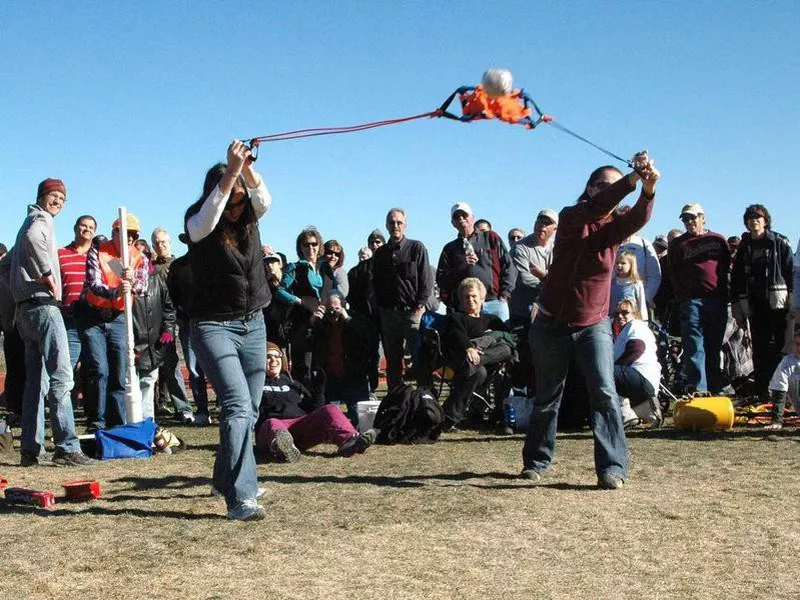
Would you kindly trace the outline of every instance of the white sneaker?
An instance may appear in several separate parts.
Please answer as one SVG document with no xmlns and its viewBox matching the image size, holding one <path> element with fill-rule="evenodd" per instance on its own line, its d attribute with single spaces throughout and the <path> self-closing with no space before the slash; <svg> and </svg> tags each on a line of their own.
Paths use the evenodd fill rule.
<svg viewBox="0 0 800 600">
<path fill-rule="evenodd" d="M 266 512 L 264 508 L 257 504 L 256 499 L 246 499 L 234 508 L 228 510 L 227 515 L 228 519 L 232 520 L 249 521 L 261 520 L 265 518 Z"/>
</svg>

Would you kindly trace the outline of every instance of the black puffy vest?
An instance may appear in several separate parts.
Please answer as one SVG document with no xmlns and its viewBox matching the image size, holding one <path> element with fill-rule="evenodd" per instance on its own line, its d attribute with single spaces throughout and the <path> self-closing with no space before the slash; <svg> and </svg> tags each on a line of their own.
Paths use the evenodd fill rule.
<svg viewBox="0 0 800 600">
<path fill-rule="evenodd" d="M 189 316 L 196 319 L 213 320 L 232 320 L 262 309 L 269 304 L 270 296 L 263 263 L 260 236 L 256 222 L 247 226 L 251 228 L 249 240 L 234 247 L 224 243 L 218 228 L 200 242 L 190 244 L 189 257 L 192 276 L 192 291 L 189 302 Z"/>
</svg>

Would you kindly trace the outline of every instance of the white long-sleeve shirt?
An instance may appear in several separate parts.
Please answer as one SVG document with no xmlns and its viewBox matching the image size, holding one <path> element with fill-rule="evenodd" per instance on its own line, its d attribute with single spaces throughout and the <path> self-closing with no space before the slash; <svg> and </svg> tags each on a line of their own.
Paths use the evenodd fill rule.
<svg viewBox="0 0 800 600">
<path fill-rule="evenodd" d="M 192 242 L 199 242 L 211 233 L 219 222 L 229 198 L 230 194 L 222 194 L 218 184 L 205 200 L 199 211 L 190 217 L 187 222 L 187 231 Z M 257 219 L 259 219 L 267 213 L 271 205 L 272 199 L 262 177 L 257 187 L 253 188 L 246 188 Z"/>
</svg>

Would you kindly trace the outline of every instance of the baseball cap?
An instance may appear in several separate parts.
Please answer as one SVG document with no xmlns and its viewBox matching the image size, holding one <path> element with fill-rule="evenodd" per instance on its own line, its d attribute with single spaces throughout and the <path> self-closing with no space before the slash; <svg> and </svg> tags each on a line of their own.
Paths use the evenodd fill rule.
<svg viewBox="0 0 800 600">
<path fill-rule="evenodd" d="M 269 253 L 265 254 L 263 259 L 264 261 L 273 260 L 277 260 L 281 262 L 282 262 L 281 256 L 274 252 Z"/>
<path fill-rule="evenodd" d="M 542 210 L 538 213 L 537 218 L 545 217 L 551 220 L 557 225 L 559 221 L 558 213 L 551 209 L 547 208 Z"/>
<path fill-rule="evenodd" d="M 687 204 L 683 207 L 679 216 L 681 217 L 685 214 L 695 216 L 699 215 L 704 214 L 703 208 L 698 204 L 694 203 L 692 204 Z"/>
<path fill-rule="evenodd" d="M 450 212 L 451 214 L 451 219 L 455 214 L 456 212 L 460 211 L 465 213 L 469 216 L 474 214 L 471 208 L 467 203 L 463 202 L 455 203 L 451 208 Z"/>
</svg>

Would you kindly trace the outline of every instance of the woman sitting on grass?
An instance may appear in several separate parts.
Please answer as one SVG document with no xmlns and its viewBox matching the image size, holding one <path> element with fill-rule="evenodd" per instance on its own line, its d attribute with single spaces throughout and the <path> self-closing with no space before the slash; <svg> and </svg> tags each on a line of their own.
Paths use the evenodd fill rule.
<svg viewBox="0 0 800 600">
<path fill-rule="evenodd" d="M 633 300 L 627 298 L 618 302 L 614 311 L 615 329 L 619 330 L 614 342 L 614 378 L 616 390 L 619 395 L 624 428 L 636 426 L 644 419 L 657 427 L 661 425 L 662 417 L 657 397 L 661 375 L 661 367 L 656 354 L 656 340 L 647 323 L 642 320 L 638 307 Z"/>
<path fill-rule="evenodd" d="M 267 349 L 266 376 L 256 429 L 256 446 L 282 462 L 294 462 L 299 460 L 302 451 L 323 443 L 334 443 L 339 447 L 338 453 L 345 457 L 364 452 L 375 441 L 376 433 L 373 429 L 360 435 L 348 418 L 336 404 L 323 405 L 321 396 L 314 397 L 302 384 L 292 379 L 285 369 L 286 361 L 283 353 L 278 346 L 270 342 Z"/>
</svg>

